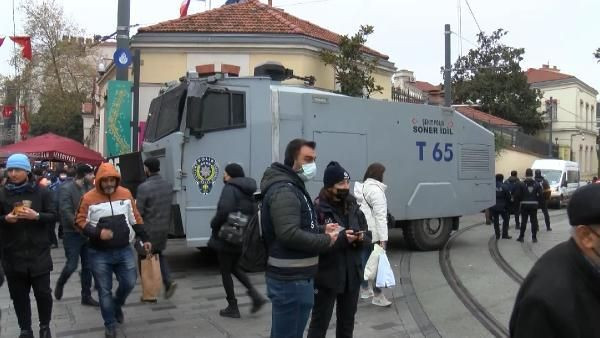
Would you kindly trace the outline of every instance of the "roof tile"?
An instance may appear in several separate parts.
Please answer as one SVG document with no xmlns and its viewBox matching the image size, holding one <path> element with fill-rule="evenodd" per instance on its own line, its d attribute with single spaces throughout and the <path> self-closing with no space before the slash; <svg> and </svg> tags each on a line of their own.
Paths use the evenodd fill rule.
<svg viewBox="0 0 600 338">
<path fill-rule="evenodd" d="M 541 68 L 537 69 L 533 68 L 529 68 L 525 73 L 528 83 L 536 83 L 548 81 L 553 81 L 565 79 L 574 77 L 571 75 L 565 74 L 553 69 L 549 68 Z"/>
<path fill-rule="evenodd" d="M 469 106 L 455 106 L 454 108 L 459 112 L 464 115 L 472 119 L 477 121 L 486 123 L 497 126 L 504 127 L 519 127 L 516 123 L 498 117 L 481 111 Z"/>
</svg>

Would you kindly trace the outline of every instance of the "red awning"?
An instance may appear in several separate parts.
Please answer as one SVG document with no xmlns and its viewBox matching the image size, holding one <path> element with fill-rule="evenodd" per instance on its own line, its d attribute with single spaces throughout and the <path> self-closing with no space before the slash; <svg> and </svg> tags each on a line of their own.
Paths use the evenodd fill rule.
<svg viewBox="0 0 600 338">
<path fill-rule="evenodd" d="M 43 135 L 31 138 L 27 140 L 0 148 L 0 154 L 4 159 L 15 153 L 24 153 L 34 159 L 39 160 L 61 161 L 75 163 L 85 163 L 96 166 L 105 161 L 101 154 L 84 146 L 80 143 L 74 140 L 56 135 L 52 133 L 48 133 Z"/>
</svg>

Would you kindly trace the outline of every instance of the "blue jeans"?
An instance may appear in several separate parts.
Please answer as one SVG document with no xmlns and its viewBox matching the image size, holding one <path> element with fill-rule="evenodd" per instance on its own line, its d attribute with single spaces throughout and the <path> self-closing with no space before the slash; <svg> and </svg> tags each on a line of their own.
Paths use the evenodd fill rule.
<svg viewBox="0 0 600 338">
<path fill-rule="evenodd" d="M 363 246 L 363 250 L 361 254 L 363 271 L 366 266 L 366 264 L 370 255 L 374 248 L 374 244 L 369 244 L 371 245 L 365 245 Z M 367 288 L 368 286 L 368 281 L 363 280 L 362 284 L 361 282 L 361 287 L 363 288 Z M 381 289 L 374 286 L 373 289 L 374 293 L 377 294 L 381 293 Z M 375 286 L 376 279 L 374 280 L 374 284 Z"/>
<path fill-rule="evenodd" d="M 99 250 L 89 247 L 89 259 L 91 264 L 92 272 L 98 291 L 99 301 L 102 315 L 105 327 L 109 328 L 113 328 L 117 325 L 116 316 L 116 312 L 120 311 L 125 302 L 127 297 L 135 286 L 137 276 L 135 256 L 131 247 L 126 245 L 126 247 L 117 249 L 107 249 Z M 114 273 L 119 284 L 113 299 L 112 291 L 112 276 Z"/>
<path fill-rule="evenodd" d="M 66 259 L 66 263 L 61 273 L 57 283 L 64 285 L 70 277 L 77 269 L 79 261 L 81 257 L 81 294 L 82 298 L 89 298 L 91 295 L 92 279 L 92 275 L 88 258 L 88 242 L 86 238 L 79 233 L 75 232 L 66 232 L 63 236 L 63 242 Z"/>
<path fill-rule="evenodd" d="M 302 338 L 307 323 L 314 303 L 314 290 L 313 279 L 287 281 L 274 279 L 267 277 L 266 279 L 267 293 L 272 303 L 272 317 L 271 338 Z"/>
</svg>

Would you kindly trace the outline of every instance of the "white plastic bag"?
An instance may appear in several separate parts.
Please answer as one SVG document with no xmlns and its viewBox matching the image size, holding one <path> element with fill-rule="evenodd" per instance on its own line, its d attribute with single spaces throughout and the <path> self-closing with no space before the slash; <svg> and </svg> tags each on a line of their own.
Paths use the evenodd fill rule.
<svg viewBox="0 0 600 338">
<path fill-rule="evenodd" d="M 394 274 L 386 254 L 383 252 L 379 257 L 378 267 L 377 274 L 376 283 L 376 287 L 381 288 L 387 288 L 395 286 L 395 281 Z"/>
<path fill-rule="evenodd" d="M 364 271 L 364 280 L 374 280 L 377 275 L 379 261 L 379 257 L 382 253 L 386 254 L 384 250 L 379 244 L 374 244 L 374 248 L 369 257 L 366 264 Z"/>
</svg>

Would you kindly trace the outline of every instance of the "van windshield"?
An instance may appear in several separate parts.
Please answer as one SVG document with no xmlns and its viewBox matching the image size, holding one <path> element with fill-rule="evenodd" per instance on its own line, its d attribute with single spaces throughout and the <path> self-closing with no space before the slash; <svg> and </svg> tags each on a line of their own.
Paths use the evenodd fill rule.
<svg viewBox="0 0 600 338">
<path fill-rule="evenodd" d="M 562 175 L 562 171 L 558 170 L 541 169 L 542 176 L 544 176 L 548 181 L 550 185 L 555 185 L 560 183 L 560 180 Z"/>
</svg>

